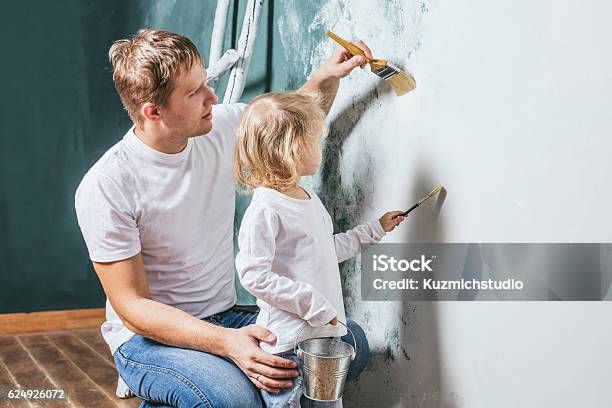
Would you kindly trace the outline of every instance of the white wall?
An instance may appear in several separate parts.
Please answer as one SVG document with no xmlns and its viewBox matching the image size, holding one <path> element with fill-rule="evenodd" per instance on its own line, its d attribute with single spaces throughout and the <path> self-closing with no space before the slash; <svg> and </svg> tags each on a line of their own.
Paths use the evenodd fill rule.
<svg viewBox="0 0 612 408">
<path fill-rule="evenodd" d="M 379 58 L 385 58 L 413 73 L 419 87 L 414 92 L 398 98 L 370 72 L 357 72 L 343 82 L 330 119 L 336 138 L 347 138 L 326 149 L 328 161 L 315 181 L 333 215 L 349 223 L 370 219 L 390 209 L 406 208 L 440 182 L 449 190 L 439 214 L 432 204 L 416 210 L 400 231 L 386 238 L 390 242 L 612 242 L 612 203 L 610 155 L 612 151 L 612 34 L 612 3 L 604 1 L 501 0 L 425 1 L 326 0 L 314 13 L 291 12 L 293 0 L 279 20 L 287 61 L 295 67 L 317 65 L 329 52 L 332 43 L 324 39 L 309 48 L 299 47 L 298 39 L 330 29 L 343 37 L 364 39 Z M 343 267 L 348 312 L 365 325 L 374 353 L 371 365 L 358 384 L 349 388 L 348 406 L 458 407 L 612 407 L 612 349 L 611 304 L 606 302 L 486 302 L 402 303 L 360 302 L 358 272 L 352 264 Z"/>
</svg>

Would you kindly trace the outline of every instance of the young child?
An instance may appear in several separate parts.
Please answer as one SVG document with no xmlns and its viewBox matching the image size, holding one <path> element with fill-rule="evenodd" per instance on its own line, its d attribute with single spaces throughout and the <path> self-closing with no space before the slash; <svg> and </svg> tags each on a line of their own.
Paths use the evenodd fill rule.
<svg viewBox="0 0 612 408">
<path fill-rule="evenodd" d="M 325 115 L 317 98 L 308 94 L 294 92 L 290 93 L 269 93 L 253 99 L 244 112 L 238 131 L 235 155 L 235 175 L 238 182 L 254 191 L 252 201 L 244 216 L 238 237 L 239 251 L 236 260 L 237 271 L 244 288 L 256 297 L 260 311 L 256 323 L 273 332 L 277 339 L 275 346 L 262 342 L 261 347 L 265 350 L 300 363 L 293 351 L 296 336 L 302 329 L 298 342 L 308 338 L 344 336 L 347 330 L 336 321 L 346 322 L 338 263 L 357 255 L 363 243 L 375 243 L 404 220 L 401 211 L 387 212 L 379 219 L 346 232 L 334 235 L 331 217 L 315 193 L 299 184 L 300 177 L 314 174 L 321 160 L 320 137 L 326 128 Z M 268 407 L 299 407 L 302 381 L 298 378 L 294 380 L 293 388 L 286 388 L 275 394 L 262 390 L 263 399 Z"/>
</svg>

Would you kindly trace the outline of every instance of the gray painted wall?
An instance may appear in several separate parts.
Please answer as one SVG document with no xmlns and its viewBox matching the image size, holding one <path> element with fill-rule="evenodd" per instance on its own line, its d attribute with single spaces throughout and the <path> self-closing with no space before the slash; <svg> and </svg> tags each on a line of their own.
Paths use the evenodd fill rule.
<svg viewBox="0 0 612 408">
<path fill-rule="evenodd" d="M 608 2 L 527 1 L 349 1 L 331 0 L 304 9 L 298 1 L 288 1 L 279 25 L 288 65 L 298 73 L 306 73 L 323 59 L 332 45 L 321 34 L 327 28 L 349 38 L 365 39 L 378 57 L 386 58 L 415 74 L 418 90 L 399 99 L 369 73 L 357 72 L 342 83 L 337 101 L 330 115 L 331 129 L 320 174 L 310 182 L 318 188 L 341 230 L 370 219 L 389 209 L 406 207 L 440 182 L 449 190 L 442 207 L 431 204 L 414 212 L 400 231 L 386 238 L 386 242 L 610 242 L 612 197 L 607 188 L 610 179 L 612 60 L 607 41 L 612 31 L 606 23 L 612 9 Z M 447 302 L 427 303 L 359 301 L 359 270 L 353 261 L 342 265 L 348 314 L 365 325 L 375 355 L 366 373 L 350 387 L 346 405 L 422 407 L 610 406 L 612 397 L 609 393 L 612 330 L 609 325 L 611 303 Z"/>
</svg>

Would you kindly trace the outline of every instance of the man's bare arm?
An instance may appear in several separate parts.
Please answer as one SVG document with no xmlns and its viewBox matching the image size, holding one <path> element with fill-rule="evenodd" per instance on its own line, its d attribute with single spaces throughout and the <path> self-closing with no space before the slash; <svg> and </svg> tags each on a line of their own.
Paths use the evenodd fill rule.
<svg viewBox="0 0 612 408">
<path fill-rule="evenodd" d="M 353 56 L 343 48 L 337 48 L 334 52 L 311 76 L 311 78 L 297 91 L 315 93 L 319 94 L 322 100 L 322 106 L 326 114 L 330 111 L 332 105 L 338 90 L 340 79 L 347 76 L 352 70 L 358 66 L 364 68 L 366 64 L 365 58 L 358 56 Z M 368 58 L 372 58 L 371 52 L 367 45 L 360 41 L 352 42 L 364 51 Z"/>
<path fill-rule="evenodd" d="M 259 347 L 259 340 L 272 343 L 276 340 L 270 332 L 260 326 L 252 325 L 239 329 L 224 328 L 198 319 L 178 309 L 153 300 L 150 295 L 141 254 L 127 259 L 109 263 L 94 262 L 94 267 L 110 303 L 127 328 L 136 333 L 168 345 L 199 350 L 229 358 L 259 387 L 274 392 L 280 388 L 292 386 L 290 382 L 276 379 L 294 377 L 298 374 L 294 369 L 295 363 L 290 360 L 284 359 L 265 352 Z"/>
<path fill-rule="evenodd" d="M 226 335 L 227 329 L 202 321 L 176 308 L 152 300 L 148 289 L 141 254 L 128 259 L 110 263 L 94 263 L 94 267 L 111 304 L 127 328 L 134 332 L 162 343 L 175 346 L 200 350 L 219 354 L 224 353 L 224 344 L 222 340 Z"/>
</svg>

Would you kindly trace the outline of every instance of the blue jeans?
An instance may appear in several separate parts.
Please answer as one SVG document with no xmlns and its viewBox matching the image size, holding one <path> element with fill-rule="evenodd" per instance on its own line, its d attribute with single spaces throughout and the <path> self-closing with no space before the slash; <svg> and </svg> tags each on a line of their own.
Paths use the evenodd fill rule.
<svg viewBox="0 0 612 408">
<path fill-rule="evenodd" d="M 293 386 L 290 388 L 284 388 L 278 393 L 270 393 L 261 389 L 261 393 L 264 404 L 267 408 L 282 408 L 287 407 L 292 408 L 300 406 L 300 401 L 302 397 L 302 384 L 303 382 L 301 376 L 293 379 Z M 301 362 L 292 350 L 286 352 L 275 354 L 283 358 L 289 359 L 295 362 L 300 372 L 301 372 Z"/>
<path fill-rule="evenodd" d="M 261 390 L 261 394 L 265 406 L 269 408 L 300 407 L 342 408 L 342 400 L 325 402 L 321 401 L 312 401 L 303 396 L 302 390 L 303 380 L 300 376 L 295 379 L 291 388 L 284 388 L 278 393 L 269 393 L 265 390 Z M 367 363 L 369 351 L 367 340 L 363 331 L 354 321 L 348 320 L 347 324 L 354 334 L 358 344 L 355 359 L 350 365 L 347 380 L 355 379 L 363 369 Z M 277 355 L 283 358 L 289 359 L 297 363 L 298 370 L 302 371 L 302 363 L 293 350 L 289 350 L 278 354 Z M 341 340 L 354 346 L 353 340 L 351 335 L 347 333 Z"/>
<path fill-rule="evenodd" d="M 139 335 L 134 335 L 115 352 L 114 358 L 119 374 L 134 394 L 144 400 L 139 408 L 160 407 L 215 407 L 239 407 L 252 408 L 263 407 L 259 390 L 253 385 L 240 369 L 227 359 L 205 352 L 168 346 Z M 230 328 L 239 328 L 255 323 L 257 313 L 231 309 L 203 319 L 211 323 Z M 354 378 L 364 369 L 368 359 L 369 349 L 363 330 L 354 322 L 349 320 L 348 325 L 355 334 L 358 344 L 357 357 L 350 367 L 348 379 Z M 352 339 L 345 338 L 343 340 L 353 344 Z"/>
</svg>

